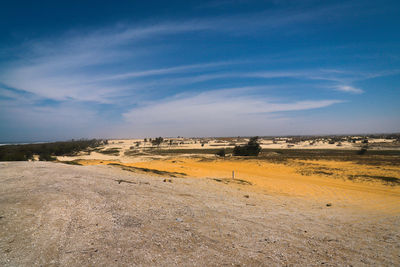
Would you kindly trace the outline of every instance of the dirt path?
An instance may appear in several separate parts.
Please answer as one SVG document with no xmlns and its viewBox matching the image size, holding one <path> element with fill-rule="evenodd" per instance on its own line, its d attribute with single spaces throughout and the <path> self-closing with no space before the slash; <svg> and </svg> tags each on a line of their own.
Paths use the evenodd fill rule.
<svg viewBox="0 0 400 267">
<path fill-rule="evenodd" d="M 41 162 L 10 162 L 0 164 L 0 266 L 30 266 L 35 265 L 64 266 L 156 265 L 160 266 L 180 265 L 193 266 L 238 265 L 264 266 L 279 265 L 378 265 L 391 266 L 400 264 L 400 252 L 399 216 L 386 214 L 372 220 L 369 212 L 354 213 L 334 203 L 331 208 L 311 199 L 249 191 L 249 186 L 236 184 L 226 184 L 209 179 L 172 178 L 172 182 L 165 182 L 163 177 L 147 176 L 122 170 L 112 166 L 78 166 Z"/>
</svg>

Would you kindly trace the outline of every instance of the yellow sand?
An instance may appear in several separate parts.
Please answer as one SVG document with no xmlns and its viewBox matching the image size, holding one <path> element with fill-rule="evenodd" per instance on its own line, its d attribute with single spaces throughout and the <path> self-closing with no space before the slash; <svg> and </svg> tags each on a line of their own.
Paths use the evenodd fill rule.
<svg viewBox="0 0 400 267">
<path fill-rule="evenodd" d="M 124 163 L 124 165 L 173 172 L 186 173 L 188 177 L 209 178 L 232 178 L 232 171 L 235 171 L 235 178 L 251 182 L 252 186 L 241 186 L 241 190 L 260 190 L 268 194 L 278 194 L 311 199 L 345 207 L 350 207 L 358 209 L 365 209 L 388 213 L 400 214 L 400 186 L 391 186 L 385 185 L 379 181 L 350 181 L 347 175 L 370 175 L 394 177 L 400 177 L 400 167 L 394 166 L 386 166 L 380 167 L 356 164 L 351 162 L 327 161 L 310 161 L 300 160 L 283 163 L 273 163 L 260 160 L 210 159 L 177 157 L 173 158 L 131 163 Z M 83 165 L 106 164 L 116 161 L 92 160 L 79 161 Z M 316 174 L 311 172 L 322 167 L 334 173 L 332 175 Z"/>
</svg>

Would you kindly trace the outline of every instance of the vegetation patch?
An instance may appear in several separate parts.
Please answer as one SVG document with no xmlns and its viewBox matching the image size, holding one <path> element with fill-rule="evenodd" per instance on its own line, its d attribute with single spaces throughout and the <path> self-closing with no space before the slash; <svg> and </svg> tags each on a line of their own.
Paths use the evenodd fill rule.
<svg viewBox="0 0 400 267">
<path fill-rule="evenodd" d="M 224 146 L 222 147 L 227 146 L 234 146 L 234 144 L 210 144 L 210 146 L 219 147 Z"/>
<path fill-rule="evenodd" d="M 226 153 L 225 149 L 223 149 L 219 150 L 216 154 L 216 155 L 221 157 L 225 157 Z"/>
<path fill-rule="evenodd" d="M 213 181 L 214 179 L 214 181 L 226 184 L 235 183 L 233 184 L 248 185 L 252 185 L 252 183 L 248 181 L 241 179 L 237 179 L 221 178 L 212 178 Z"/>
<path fill-rule="evenodd" d="M 117 182 L 119 183 L 117 184 L 125 183 L 134 184 L 138 184 L 135 182 L 130 181 L 126 180 L 120 179 L 118 180 L 114 180 Z"/>
<path fill-rule="evenodd" d="M 132 150 L 128 150 L 124 152 L 124 155 L 127 156 L 141 156 L 148 155 L 148 153 L 145 153 L 135 149 L 130 149 Z"/>
<path fill-rule="evenodd" d="M 117 163 L 109 163 L 108 165 L 118 166 L 122 168 L 121 169 L 128 171 L 135 172 L 139 171 L 149 173 L 153 173 L 159 175 L 165 176 L 176 177 L 187 176 L 187 174 L 178 172 L 173 172 L 163 171 L 155 169 L 143 168 L 139 167 L 127 166 Z"/>
<path fill-rule="evenodd" d="M 52 161 L 56 159 L 55 156 L 73 156 L 78 154 L 79 152 L 102 145 L 108 141 L 102 140 L 93 139 L 91 140 L 76 140 L 61 142 L 46 143 L 36 144 L 12 145 L 8 145 L 0 146 L 0 161 L 22 161 L 33 160 L 35 155 L 39 155 L 39 160 L 46 161 Z"/>
<path fill-rule="evenodd" d="M 119 156 L 120 153 L 118 148 L 109 148 L 109 149 L 98 151 L 98 153 L 106 154 L 107 155 Z"/>
<path fill-rule="evenodd" d="M 396 177 L 381 176 L 367 175 L 350 175 L 347 177 L 351 180 L 355 180 L 374 181 L 380 181 L 387 185 L 396 186 L 396 185 L 400 185 L 400 179 Z"/>
<path fill-rule="evenodd" d="M 78 160 L 74 160 L 70 161 L 58 161 L 58 162 L 71 165 L 77 165 L 82 166 L 82 164 L 78 162 L 80 161 Z"/>
<path fill-rule="evenodd" d="M 261 147 L 259 143 L 258 142 L 258 137 L 252 137 L 249 142 L 245 145 L 241 146 L 235 146 L 233 150 L 233 155 L 236 156 L 258 156 L 261 151 Z"/>
<path fill-rule="evenodd" d="M 320 160 L 343 161 L 350 161 L 355 163 L 375 166 L 382 165 L 393 165 L 395 166 L 400 165 L 400 150 L 368 150 L 367 154 L 359 155 L 358 151 L 350 150 L 322 149 L 264 149 L 257 158 L 266 160 L 275 163 L 286 163 L 291 160 Z"/>
<path fill-rule="evenodd" d="M 157 155 L 179 154 L 211 154 L 211 155 L 215 154 L 222 149 L 155 149 L 153 150 L 146 150 L 146 152 Z M 226 153 L 232 153 L 233 149 L 231 148 L 227 148 L 225 149 Z"/>
<path fill-rule="evenodd" d="M 336 171 L 336 173 L 341 170 L 337 169 L 333 169 L 324 167 L 318 167 L 308 166 L 310 167 L 303 168 L 297 171 L 302 175 L 310 176 L 313 175 L 319 175 L 330 176 L 335 175 L 335 172 L 332 171 Z"/>
<path fill-rule="evenodd" d="M 400 178 L 389 176 L 372 175 L 360 174 L 354 174 L 348 175 L 344 173 L 342 169 L 335 168 L 319 167 L 313 167 L 313 164 L 312 164 L 304 168 L 298 169 L 300 170 L 296 171 L 302 175 L 312 176 L 310 175 L 317 175 L 330 176 L 334 178 L 338 178 L 347 179 L 354 181 L 379 181 L 387 185 L 395 186 L 396 185 L 400 185 Z"/>
</svg>

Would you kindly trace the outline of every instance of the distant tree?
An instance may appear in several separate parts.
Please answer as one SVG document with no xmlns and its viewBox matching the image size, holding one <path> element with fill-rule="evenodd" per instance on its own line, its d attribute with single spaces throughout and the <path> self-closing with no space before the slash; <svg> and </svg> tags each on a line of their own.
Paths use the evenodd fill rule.
<svg viewBox="0 0 400 267">
<path fill-rule="evenodd" d="M 258 137 L 252 137 L 246 145 L 242 146 L 235 146 L 233 151 L 233 155 L 238 156 L 258 156 L 261 150 L 261 147 L 259 143 L 258 142 Z"/>
<path fill-rule="evenodd" d="M 147 141 L 147 138 L 144 138 L 144 143 L 148 142 Z"/>
<path fill-rule="evenodd" d="M 159 138 L 155 138 L 155 139 L 151 141 L 153 145 L 157 145 L 158 146 L 162 143 L 164 139 L 161 137 L 157 137 Z"/>
<path fill-rule="evenodd" d="M 61 142 L 47 143 L 37 144 L 15 145 L 8 145 L 0 146 L 0 161 L 18 161 L 29 160 L 33 159 L 33 155 L 39 155 L 41 158 L 41 160 L 52 160 L 54 156 L 71 155 L 75 155 L 81 151 L 90 152 L 90 148 L 91 149 L 104 144 L 104 140 L 98 140 L 95 139 L 91 140 L 80 140 Z"/>
<path fill-rule="evenodd" d="M 171 138 L 169 141 L 169 145 L 172 146 L 173 142 L 173 140 Z"/>
</svg>

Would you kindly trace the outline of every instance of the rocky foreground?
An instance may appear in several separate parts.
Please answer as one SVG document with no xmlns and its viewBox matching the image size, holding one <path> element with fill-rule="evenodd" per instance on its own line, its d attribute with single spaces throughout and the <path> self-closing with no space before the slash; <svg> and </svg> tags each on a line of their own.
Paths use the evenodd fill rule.
<svg viewBox="0 0 400 267">
<path fill-rule="evenodd" d="M 257 193 L 246 185 L 232 183 L 226 184 L 209 179 L 175 178 L 145 175 L 125 171 L 112 166 L 75 166 L 44 162 L 2 162 L 0 166 L 0 266 L 30 266 L 34 265 L 61 266 L 159 265 L 163 266 L 178 265 L 192 266 L 237 265 L 264 266 L 277 265 L 378 265 L 391 266 L 400 264 L 400 216 L 396 214 L 361 212 L 329 203 L 275 194 Z"/>
</svg>

